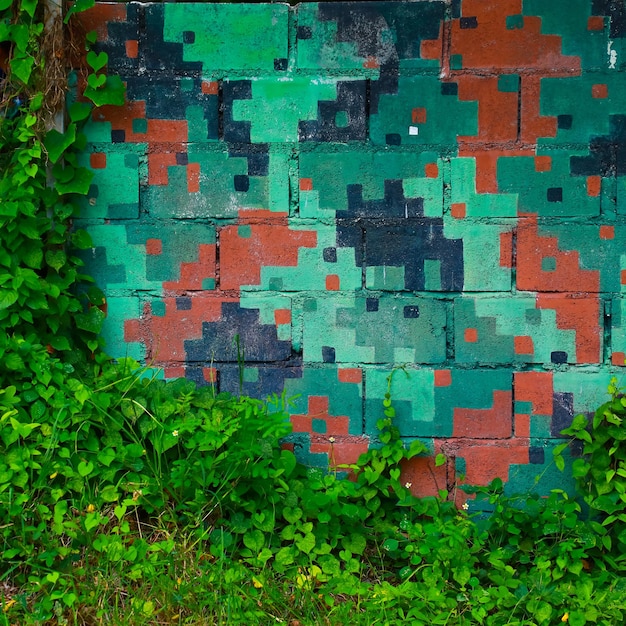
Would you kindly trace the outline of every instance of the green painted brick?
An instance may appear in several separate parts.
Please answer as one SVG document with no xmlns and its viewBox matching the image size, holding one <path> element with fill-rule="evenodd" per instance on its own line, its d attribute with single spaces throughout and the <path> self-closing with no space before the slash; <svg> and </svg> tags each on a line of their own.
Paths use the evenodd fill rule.
<svg viewBox="0 0 626 626">
<path fill-rule="evenodd" d="M 287 47 L 288 9 L 287 4 L 249 4 L 217 5 L 198 3 L 184 4 L 166 3 L 164 7 L 164 41 L 184 43 L 183 59 L 187 62 L 201 62 L 207 71 L 242 69 L 274 70 L 275 60 L 288 57 Z"/>
</svg>

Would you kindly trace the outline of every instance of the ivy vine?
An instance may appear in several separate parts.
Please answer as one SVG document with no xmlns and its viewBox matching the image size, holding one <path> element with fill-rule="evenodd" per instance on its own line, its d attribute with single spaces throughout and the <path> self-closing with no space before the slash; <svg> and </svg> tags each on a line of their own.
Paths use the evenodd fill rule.
<svg viewBox="0 0 626 626">
<path fill-rule="evenodd" d="M 86 138 L 81 129 L 95 107 L 107 104 L 124 104 L 124 86 L 119 77 L 106 76 L 107 54 L 92 51 L 96 33 L 88 33 L 78 45 L 72 27 L 72 15 L 95 5 L 94 0 L 79 0 L 63 15 L 50 14 L 49 4 L 41 0 L 0 0 L 0 330 L 0 383 L 14 380 L 21 373 L 31 376 L 27 363 L 30 354 L 38 345 L 73 368 L 101 349 L 99 335 L 104 317 L 104 296 L 82 269 L 83 264 L 73 251 L 92 247 L 92 243 L 86 231 L 72 228 L 72 220 L 78 213 L 77 197 L 87 193 L 94 173 L 78 164 L 77 155 L 86 147 Z M 77 58 L 87 86 L 82 94 L 66 107 L 71 56 Z"/>
</svg>

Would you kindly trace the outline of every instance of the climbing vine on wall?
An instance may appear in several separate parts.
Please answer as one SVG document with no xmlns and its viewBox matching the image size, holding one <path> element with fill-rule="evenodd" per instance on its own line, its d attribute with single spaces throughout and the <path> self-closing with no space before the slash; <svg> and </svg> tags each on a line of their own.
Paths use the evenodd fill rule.
<svg viewBox="0 0 626 626">
<path fill-rule="evenodd" d="M 96 352 L 101 344 L 98 336 L 104 316 L 102 294 L 82 271 L 82 262 L 71 250 L 91 247 L 91 240 L 85 231 L 72 229 L 72 219 L 77 213 L 76 197 L 87 192 L 93 173 L 77 163 L 77 153 L 86 144 L 80 128 L 95 106 L 124 103 L 124 87 L 120 79 L 105 76 L 106 54 L 97 55 L 88 48 L 96 37 L 88 33 L 80 42 L 70 28 L 72 14 L 93 6 L 94 0 L 78 1 L 64 16 L 54 13 L 52 5 L 38 0 L 0 0 L 0 99 L 0 301 L 0 379 L 13 380 L 22 372 L 31 375 L 27 365 L 33 350 L 42 348 L 74 366 L 87 354 Z M 70 55 L 83 60 L 86 87 L 82 98 L 74 101 L 64 113 Z"/>
</svg>

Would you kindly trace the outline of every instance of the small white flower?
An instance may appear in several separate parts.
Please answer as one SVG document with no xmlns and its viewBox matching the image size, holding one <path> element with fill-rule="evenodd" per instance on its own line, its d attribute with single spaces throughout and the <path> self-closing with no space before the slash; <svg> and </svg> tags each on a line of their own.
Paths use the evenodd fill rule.
<svg viewBox="0 0 626 626">
<path fill-rule="evenodd" d="M 412 485 L 412 483 L 411 482 L 407 482 L 405 485 L 406 490 L 407 489 L 410 489 Z"/>
<path fill-rule="evenodd" d="M 466 502 L 462 505 L 462 509 L 467 510 L 469 509 L 469 504 Z"/>
<path fill-rule="evenodd" d="M 331 436 L 330 438 L 329 436 L 329 441 L 330 443 L 334 443 L 335 442 L 335 438 Z"/>
<path fill-rule="evenodd" d="M 179 433 L 179 431 L 178 430 L 174 430 L 172 433 L 172 434 L 174 437 L 178 437 Z"/>
</svg>

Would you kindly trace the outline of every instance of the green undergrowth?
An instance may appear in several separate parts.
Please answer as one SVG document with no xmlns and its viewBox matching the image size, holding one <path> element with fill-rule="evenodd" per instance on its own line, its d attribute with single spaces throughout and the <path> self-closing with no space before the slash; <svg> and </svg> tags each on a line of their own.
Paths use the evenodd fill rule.
<svg viewBox="0 0 626 626">
<path fill-rule="evenodd" d="M 538 624 L 623 624 L 626 607 L 625 561 L 626 547 L 626 407 L 620 390 L 612 384 L 609 400 L 590 421 L 579 415 L 565 434 L 570 438 L 557 451 L 554 463 L 565 468 L 562 452 L 575 441 L 584 448 L 571 467 L 580 490 L 577 496 L 554 490 L 548 497 L 505 495 L 501 481 L 467 490 L 477 514 L 455 506 L 449 493 L 418 499 L 402 481 L 402 466 L 414 456 L 430 454 L 419 441 L 407 448 L 394 424 L 393 371 L 378 423 L 378 444 L 352 465 L 323 469 L 306 467 L 281 443 L 290 432 L 288 397 L 275 397 L 265 401 L 220 394 L 182 379 L 164 382 L 132 360 L 111 361 L 103 350 L 100 334 L 105 298 L 84 272 L 76 250 L 92 247 L 88 234 L 71 226 L 93 176 L 77 159 L 87 142 L 80 128 L 96 107 L 124 102 L 121 79 L 106 74 L 107 54 L 90 49 L 96 36 L 89 32 L 74 51 L 84 95 L 68 104 L 63 125 L 50 129 L 65 96 L 64 79 L 68 63 L 58 38 L 72 21 L 71 13 L 90 7 L 94 0 L 80 0 L 44 35 L 45 10 L 40 0 L 0 0 L 0 125 L 0 624 L 311 624 Z"/>
<path fill-rule="evenodd" d="M 38 398 L 25 380 L 0 390 L 0 624 L 235 624 L 239 623 L 362 624 L 557 624 L 617 624 L 626 608 L 622 512 L 604 516 L 589 496 L 584 515 L 577 500 L 558 490 L 547 496 L 506 497 L 500 480 L 485 488 L 466 488 L 486 515 L 459 510 L 444 491 L 437 497 L 416 498 L 402 482 L 401 463 L 427 450 L 417 442 L 406 448 L 395 425 L 392 395 L 388 393 L 378 421 L 380 446 L 363 454 L 356 464 L 324 471 L 302 465 L 280 442 L 291 432 L 286 398 L 277 396 L 266 402 L 223 394 L 183 379 L 163 382 L 131 360 L 115 363 L 103 358 L 80 376 L 38 343 L 29 348 Z"/>
</svg>

